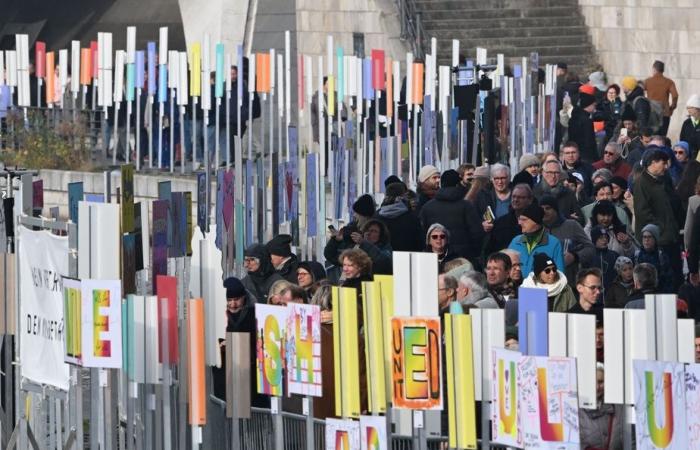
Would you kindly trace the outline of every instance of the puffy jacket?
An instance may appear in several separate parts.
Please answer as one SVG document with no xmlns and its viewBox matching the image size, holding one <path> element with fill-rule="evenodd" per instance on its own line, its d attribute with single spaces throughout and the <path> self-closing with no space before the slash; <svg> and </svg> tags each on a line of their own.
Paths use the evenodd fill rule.
<svg viewBox="0 0 700 450">
<path fill-rule="evenodd" d="M 634 205 L 635 227 L 635 235 L 639 237 L 642 235 L 642 228 L 649 223 L 659 226 L 660 230 L 659 246 L 666 246 L 679 241 L 679 229 L 672 206 L 672 202 L 664 185 L 664 181 L 663 177 L 655 177 L 645 171 L 639 177 L 634 185 Z"/>
<path fill-rule="evenodd" d="M 419 218 L 411 211 L 403 200 L 391 204 L 382 206 L 375 216 L 384 223 L 389 231 L 391 247 L 394 251 L 401 251 L 418 252 L 423 250 L 424 244 L 424 236 Z"/>
<path fill-rule="evenodd" d="M 532 250 L 528 250 L 526 242 L 526 236 L 522 234 L 513 238 L 508 248 L 515 250 L 519 252 L 522 265 L 521 271 L 523 277 L 527 277 L 533 270 L 534 254 L 539 253 L 545 253 L 553 259 L 557 267 L 565 267 L 563 256 L 563 250 L 560 241 L 544 229 L 541 237 Z"/>
</svg>

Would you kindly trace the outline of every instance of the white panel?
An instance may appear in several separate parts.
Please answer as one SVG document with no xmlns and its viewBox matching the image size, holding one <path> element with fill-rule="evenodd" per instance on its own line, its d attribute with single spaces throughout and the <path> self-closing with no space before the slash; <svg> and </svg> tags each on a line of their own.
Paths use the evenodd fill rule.
<svg viewBox="0 0 700 450">
<path fill-rule="evenodd" d="M 284 101 L 285 97 L 284 82 L 284 68 L 283 55 L 278 53 L 277 58 L 276 66 L 277 72 L 277 82 L 278 90 L 277 101 L 278 113 L 280 117 L 284 115 Z"/>
<path fill-rule="evenodd" d="M 677 323 L 678 341 L 677 345 L 678 349 L 678 361 L 686 363 L 695 363 L 695 325 L 693 319 L 678 319 Z"/>
<path fill-rule="evenodd" d="M 126 52 L 126 63 L 131 64 L 135 64 L 136 40 L 136 27 L 134 26 L 127 27 Z"/>
<path fill-rule="evenodd" d="M 567 331 L 568 326 L 566 313 L 549 313 L 549 330 L 548 337 L 549 357 L 564 357 L 568 356 L 567 351 L 568 332 Z"/>
<path fill-rule="evenodd" d="M 459 40 L 453 39 L 452 42 L 452 67 L 455 67 L 459 65 L 459 47 L 460 45 Z"/>
<path fill-rule="evenodd" d="M 4 56 L 4 52 L 0 51 L 0 86 L 4 86 L 5 84 L 5 71 Z"/>
<path fill-rule="evenodd" d="M 439 95 L 438 93 L 439 100 L 439 110 L 443 115 L 447 114 L 448 110 L 448 102 L 450 94 L 451 86 L 451 72 L 450 67 L 446 66 L 439 66 Z"/>
<path fill-rule="evenodd" d="M 256 73 L 256 58 L 255 54 L 248 55 L 248 59 L 249 63 L 248 64 L 248 92 L 251 94 L 250 97 L 252 100 L 252 95 L 255 91 Z M 230 72 L 229 68 L 225 66 L 224 70 L 228 70 Z M 241 68 L 241 77 L 244 75 Z M 301 84 L 305 80 L 300 80 Z M 306 69 L 306 67 L 303 68 Z"/>
<path fill-rule="evenodd" d="M 81 54 L 80 41 L 73 40 L 71 44 L 71 67 L 70 71 L 71 75 L 71 85 L 70 89 L 72 93 L 77 94 L 80 89 L 80 58 Z M 2 78 L 0 75 L 0 79 Z"/>
<path fill-rule="evenodd" d="M 145 383 L 145 363 L 142 350 L 146 348 L 145 333 L 146 329 L 145 312 L 145 300 L 144 296 L 134 295 L 129 295 L 127 301 L 131 302 L 133 311 L 133 338 L 134 342 L 133 349 L 135 350 L 134 355 L 128 356 L 134 360 L 129 362 L 133 365 L 132 369 L 133 377 L 133 381 L 140 383 Z"/>
<path fill-rule="evenodd" d="M 439 312 L 438 305 L 438 264 L 437 255 L 433 253 L 412 253 L 412 274 L 411 278 L 414 285 L 413 290 L 412 303 L 413 315 L 418 316 L 438 316 Z"/>
<path fill-rule="evenodd" d="M 178 83 L 177 94 L 177 103 L 182 106 L 187 105 L 188 101 L 188 77 L 187 56 L 187 52 L 180 52 L 178 61 L 179 65 Z"/>
<path fill-rule="evenodd" d="M 79 278 L 88 278 L 100 280 L 120 279 L 120 253 L 119 249 L 121 243 L 119 225 L 120 227 L 120 210 L 118 204 L 81 202 L 79 204 L 79 240 L 78 244 L 79 254 Z"/>
<path fill-rule="evenodd" d="M 392 72 L 393 78 L 393 90 L 394 102 L 399 102 L 400 100 L 401 83 L 400 70 L 400 63 L 397 59 L 397 61 L 393 61 L 393 68 Z M 394 120 L 398 120 L 396 117 Z"/>
<path fill-rule="evenodd" d="M 625 361 L 623 354 L 625 332 L 624 325 L 624 310 L 620 309 L 604 309 L 604 321 L 605 325 L 604 344 L 605 364 L 604 397 L 605 403 L 616 404 L 623 404 L 625 391 L 624 386 L 624 377 Z"/>
<path fill-rule="evenodd" d="M 276 73 L 276 54 L 274 49 L 270 49 L 270 83 L 271 89 L 275 90 L 274 89 L 276 85 L 275 75 Z"/>
<path fill-rule="evenodd" d="M 158 60 L 159 65 L 168 64 L 168 27 L 161 27 L 159 30 L 159 62 Z M 209 57 L 207 54 L 207 58 Z"/>
<path fill-rule="evenodd" d="M 498 309 L 481 309 L 475 308 L 470 311 L 470 315 L 472 319 L 472 347 L 473 355 L 475 387 L 475 399 L 479 401 L 492 399 L 492 348 L 502 348 L 505 341 L 505 321 L 504 310 Z"/>
<path fill-rule="evenodd" d="M 232 89 L 231 68 L 232 64 L 232 55 L 226 52 L 224 60 L 224 65 L 226 69 L 225 72 L 225 91 L 230 92 Z"/>
<path fill-rule="evenodd" d="M 406 55 L 406 69 L 407 73 L 406 78 L 406 83 L 405 100 L 406 104 L 411 105 L 413 102 L 412 96 L 413 76 L 413 67 L 412 69 L 413 61 L 413 54 L 409 52 Z M 409 110 L 412 108 L 409 106 Z"/>
<path fill-rule="evenodd" d="M 676 361 L 678 356 L 677 312 L 676 299 L 676 295 L 645 295 L 645 309 L 648 328 L 647 340 L 649 348 L 651 352 L 650 359 L 655 359 L 659 361 Z"/>
<path fill-rule="evenodd" d="M 567 314 L 568 318 L 568 347 L 567 356 L 576 358 L 578 387 L 579 407 L 587 409 L 595 409 L 597 406 L 596 393 L 596 364 L 595 331 L 596 323 L 594 315 L 578 314 Z M 551 320 L 550 322 L 550 338 L 551 336 Z"/>
<path fill-rule="evenodd" d="M 68 80 L 68 49 L 60 49 L 59 52 L 59 80 L 61 99 L 63 98 L 63 95 L 66 91 Z"/>
<path fill-rule="evenodd" d="M 114 101 L 118 103 L 123 101 L 124 89 L 124 64 L 126 56 L 125 52 L 122 50 L 117 50 L 115 55 L 114 94 Z"/>
<path fill-rule="evenodd" d="M 179 55 L 180 55 L 178 51 L 171 50 L 169 51 L 168 68 L 168 88 L 173 89 L 178 87 L 179 83 Z"/>
<path fill-rule="evenodd" d="M 314 91 L 313 90 L 313 60 L 311 56 L 305 55 L 304 60 L 306 76 L 306 102 L 310 104 L 313 100 Z"/>
<path fill-rule="evenodd" d="M 646 312 L 642 310 L 624 310 L 624 330 L 625 334 L 624 341 L 624 363 L 625 367 L 624 371 L 625 383 L 625 404 L 633 405 L 635 401 L 633 388 L 634 384 L 633 375 L 633 366 L 632 361 L 636 359 L 644 360 L 653 359 L 652 354 L 652 350 L 648 347 L 647 336 L 647 321 Z M 606 332 L 608 329 L 608 325 L 606 321 Z M 609 360 L 606 353 L 606 361 Z"/>
<path fill-rule="evenodd" d="M 145 336 L 144 361 L 145 383 L 155 384 L 159 382 L 160 374 L 162 368 L 158 362 L 158 301 L 157 296 L 145 296 Z"/>
<path fill-rule="evenodd" d="M 394 300 L 394 316 L 410 316 L 411 312 L 410 291 L 411 293 L 410 252 L 393 252 Z"/>
</svg>

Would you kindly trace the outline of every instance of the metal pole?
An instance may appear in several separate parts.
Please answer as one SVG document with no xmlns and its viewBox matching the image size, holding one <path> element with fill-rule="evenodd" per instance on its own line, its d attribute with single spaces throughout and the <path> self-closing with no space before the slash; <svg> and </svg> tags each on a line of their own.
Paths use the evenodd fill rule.
<svg viewBox="0 0 700 450">
<path fill-rule="evenodd" d="M 141 129 L 141 112 L 140 108 L 141 88 L 136 88 L 136 113 L 135 136 L 136 160 L 136 171 L 140 171 L 141 157 L 140 141 Z"/>
<path fill-rule="evenodd" d="M 126 125 L 125 142 L 125 162 L 128 164 L 130 161 L 130 121 L 132 106 L 132 101 L 127 101 Z"/>
<path fill-rule="evenodd" d="M 192 99 L 192 155 L 193 171 L 197 171 L 197 158 L 196 154 L 197 142 L 197 124 L 196 117 L 197 101 L 198 97 L 193 96 Z"/>
<path fill-rule="evenodd" d="M 119 112 L 120 102 L 114 102 L 114 117 L 113 119 L 114 123 L 113 136 L 114 146 L 113 150 L 112 161 L 113 165 L 116 165 L 117 158 L 118 142 L 118 118 Z"/>
<path fill-rule="evenodd" d="M 174 173 L 174 118 L 175 120 L 174 111 L 174 105 L 176 101 L 176 94 L 175 89 L 171 88 L 170 91 L 171 94 L 170 99 L 170 120 L 169 124 L 170 140 L 169 144 L 170 152 L 170 173 Z"/>
</svg>

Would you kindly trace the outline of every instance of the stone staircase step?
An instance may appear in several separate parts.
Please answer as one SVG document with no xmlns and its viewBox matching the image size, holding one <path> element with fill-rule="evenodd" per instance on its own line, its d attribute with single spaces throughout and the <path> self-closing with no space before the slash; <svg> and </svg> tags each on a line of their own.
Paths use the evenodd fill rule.
<svg viewBox="0 0 700 450">
<path fill-rule="evenodd" d="M 540 37 L 553 37 L 557 38 L 563 36 L 586 36 L 587 30 L 585 26 L 555 27 L 540 27 L 520 28 L 504 29 L 500 28 L 487 30 L 481 29 L 451 29 L 439 28 L 428 30 L 426 28 L 426 37 L 435 37 L 439 40 L 443 39 L 447 39 L 451 42 L 452 39 L 468 40 L 475 39 L 481 41 L 486 39 L 490 40 L 494 40 L 510 38 L 521 39 Z"/>
<path fill-rule="evenodd" d="M 504 29 L 542 27 L 581 26 L 585 25 L 584 19 L 580 16 L 549 18 L 545 17 L 513 18 L 474 20 L 461 18 L 452 13 L 452 15 L 441 19 L 421 20 L 426 31 L 438 28 L 445 30 L 455 30 L 453 31 L 468 29 L 476 30 L 489 29 Z"/>
<path fill-rule="evenodd" d="M 589 43 L 585 36 L 575 35 L 569 35 L 565 36 L 547 36 L 525 37 L 495 38 L 479 38 L 459 39 L 460 44 L 460 48 L 470 48 L 483 47 L 495 52 L 497 48 L 503 48 L 507 47 L 516 48 L 527 48 L 548 47 L 564 45 L 568 46 L 573 45 L 588 45 Z M 440 51 L 447 49 L 451 52 L 452 44 L 452 39 L 438 39 L 437 44 Z"/>
<path fill-rule="evenodd" d="M 462 12 L 466 10 L 480 10 L 487 6 L 493 9 L 520 9 L 543 7 L 578 6 L 578 0 L 492 0 L 485 2 L 482 0 L 415 0 L 416 7 L 420 10 L 424 10 L 437 7 L 439 5 L 445 5 L 448 9 L 452 8 L 458 11 Z"/>
<path fill-rule="evenodd" d="M 465 12 L 465 19 L 475 20 L 494 19 L 542 18 L 547 17 L 573 17 L 578 11 L 577 6 L 567 6 L 563 7 L 536 8 L 520 9 L 488 9 L 472 10 Z M 427 21 L 449 19 L 455 18 L 455 9 L 441 3 L 430 8 L 426 8 L 421 14 L 421 18 L 424 22 Z"/>
</svg>

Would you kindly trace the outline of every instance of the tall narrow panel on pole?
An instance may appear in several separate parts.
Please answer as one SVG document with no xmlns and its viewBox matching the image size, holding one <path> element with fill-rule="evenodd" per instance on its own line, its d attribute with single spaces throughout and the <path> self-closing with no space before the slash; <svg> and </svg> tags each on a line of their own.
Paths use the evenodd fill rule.
<svg viewBox="0 0 700 450">
<path fill-rule="evenodd" d="M 389 342 L 389 336 L 387 332 L 392 308 L 387 308 L 389 302 L 383 298 L 381 290 L 381 282 L 377 281 L 362 282 L 362 290 L 364 322 L 363 326 L 365 341 L 368 405 L 371 412 L 376 414 L 386 412 L 387 402 L 387 362 L 386 358 Z"/>
<path fill-rule="evenodd" d="M 188 361 L 187 367 L 188 371 L 188 379 L 189 421 L 189 425 L 204 425 L 206 422 L 206 409 L 207 401 L 205 385 L 205 359 L 204 336 L 204 302 L 202 298 L 187 300 L 187 339 Z"/>
<path fill-rule="evenodd" d="M 476 449 L 477 442 L 474 388 L 475 380 L 472 362 L 473 358 L 472 349 L 472 324 L 469 316 L 462 314 L 445 314 L 445 339 L 448 415 L 448 440 L 450 448 L 471 449 Z"/>
<path fill-rule="evenodd" d="M 360 418 L 360 393 L 358 340 L 357 293 L 355 288 L 342 288 L 332 287 L 333 328 L 334 367 L 335 377 L 335 412 L 338 417 Z"/>
</svg>

